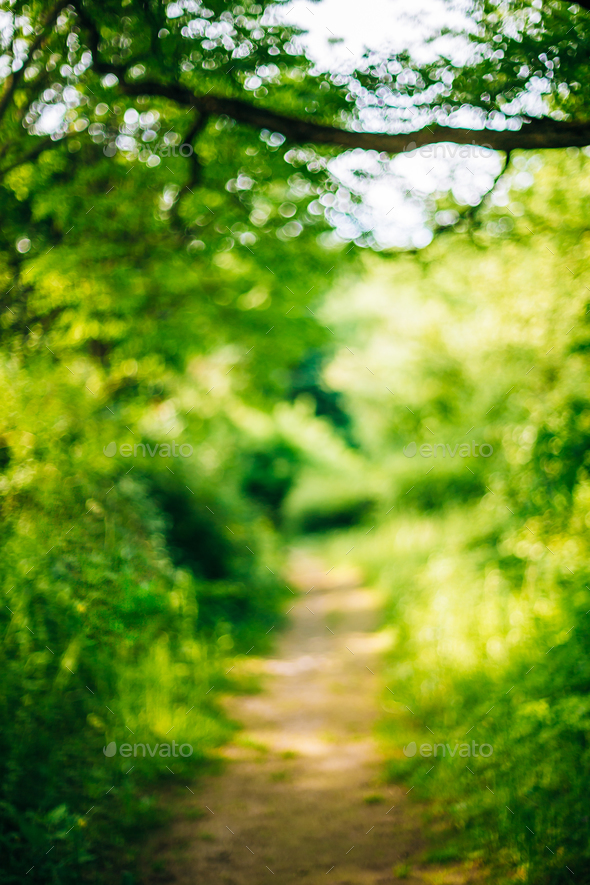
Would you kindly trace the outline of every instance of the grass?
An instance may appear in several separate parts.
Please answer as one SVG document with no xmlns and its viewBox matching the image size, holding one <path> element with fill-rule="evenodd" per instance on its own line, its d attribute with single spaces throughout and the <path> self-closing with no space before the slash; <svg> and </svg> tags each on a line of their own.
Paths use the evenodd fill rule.
<svg viewBox="0 0 590 885">
<path fill-rule="evenodd" d="M 364 803 L 368 805 L 372 805 L 381 803 L 385 801 L 385 797 L 381 794 L 377 793 L 373 793 L 366 795 L 363 799 Z"/>
<path fill-rule="evenodd" d="M 206 842 L 213 842 L 216 838 L 213 834 L 208 831 L 199 831 L 198 838 Z"/>
<path fill-rule="evenodd" d="M 581 578 L 561 577 L 549 561 L 536 568 L 534 585 L 511 561 L 503 562 L 494 546 L 483 541 L 493 528 L 494 518 L 483 508 L 470 505 L 432 514 L 406 517 L 372 532 L 364 551 L 357 540 L 357 559 L 388 592 L 384 621 L 392 629 L 393 645 L 387 657 L 384 678 L 383 703 L 386 709 L 377 729 L 387 755 L 386 774 L 391 782 L 409 784 L 417 801 L 427 800 L 432 814 L 451 822 L 449 842 L 432 850 L 427 859 L 430 863 L 485 862 L 500 884 L 515 876 L 540 885 L 562 883 L 568 867 L 584 878 L 589 848 L 583 835 L 590 759 L 585 748 L 590 709 L 586 691 L 590 678 L 590 645 L 584 619 L 590 604 L 590 592 L 579 588 Z M 517 643 L 512 641 L 515 625 L 529 624 Z M 402 750 L 415 741 L 417 753 L 407 757 Z M 355 536 L 350 532 L 340 545 L 349 550 Z M 572 583 L 571 595 L 560 587 Z"/>
</svg>

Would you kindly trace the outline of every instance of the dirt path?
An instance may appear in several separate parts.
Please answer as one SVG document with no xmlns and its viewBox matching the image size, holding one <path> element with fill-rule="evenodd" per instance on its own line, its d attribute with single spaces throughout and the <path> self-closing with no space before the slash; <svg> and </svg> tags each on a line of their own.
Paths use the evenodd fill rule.
<svg viewBox="0 0 590 885">
<path fill-rule="evenodd" d="M 198 820 L 182 818 L 151 847 L 150 856 L 158 858 L 165 872 L 159 881 L 173 881 L 183 885 L 254 885 L 299 883 L 341 885 L 373 885 L 396 882 L 393 871 L 423 846 L 418 811 L 405 797 L 406 789 L 380 784 L 382 759 L 370 734 L 380 709 L 377 702 L 379 659 L 383 646 L 382 636 L 376 630 L 380 600 L 375 592 L 361 587 L 352 571 L 326 570 L 300 556 L 295 565 L 292 587 L 300 592 L 294 598 L 290 629 L 279 638 L 275 657 L 254 663 L 265 673 L 263 694 L 230 699 L 228 712 L 245 726 L 237 741 L 222 752 L 228 763 L 222 775 L 206 777 L 196 788 L 195 800 L 187 800 L 198 808 L 206 807 L 208 817 Z M 424 882 L 427 877 L 410 875 L 406 882 Z"/>
</svg>

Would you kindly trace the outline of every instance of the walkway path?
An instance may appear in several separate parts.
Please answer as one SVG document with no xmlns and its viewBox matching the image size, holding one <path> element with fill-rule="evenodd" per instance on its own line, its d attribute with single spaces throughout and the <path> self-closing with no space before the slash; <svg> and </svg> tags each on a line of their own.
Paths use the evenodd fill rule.
<svg viewBox="0 0 590 885">
<path fill-rule="evenodd" d="M 175 882 L 179 885 L 290 885 L 303 882 L 307 885 L 380 885 L 397 881 L 392 871 L 423 846 L 417 809 L 405 797 L 406 789 L 380 783 L 382 760 L 371 734 L 379 709 L 377 702 L 379 655 L 383 647 L 382 633 L 375 632 L 380 602 L 376 592 L 362 588 L 353 572 L 333 570 L 327 576 L 318 563 L 301 557 L 295 562 L 292 589 L 297 589 L 290 629 L 279 637 L 275 658 L 254 662 L 263 672 L 264 693 L 230 699 L 228 712 L 246 728 L 222 754 L 229 760 L 222 775 L 205 777 L 184 809 L 207 807 L 207 817 L 197 820 L 183 816 L 150 847 L 151 858 L 158 857 L 166 872 L 150 881 Z M 425 882 L 410 875 L 406 882 Z"/>
</svg>

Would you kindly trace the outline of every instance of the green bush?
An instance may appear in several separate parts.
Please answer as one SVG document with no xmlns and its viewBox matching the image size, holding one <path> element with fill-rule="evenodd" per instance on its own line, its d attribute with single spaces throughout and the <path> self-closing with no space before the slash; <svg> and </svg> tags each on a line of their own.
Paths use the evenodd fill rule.
<svg viewBox="0 0 590 885">
<path fill-rule="evenodd" d="M 355 418 L 354 427 L 369 457 L 367 476 L 382 472 L 381 513 L 371 534 L 350 532 L 341 544 L 387 592 L 386 626 L 391 642 L 383 704 L 389 712 L 380 727 L 389 750 L 388 775 L 405 781 L 455 825 L 450 847 L 465 857 L 481 851 L 496 881 L 522 880 L 543 885 L 589 880 L 590 860 L 587 797 L 590 774 L 590 473 L 590 380 L 587 270 L 589 254 L 588 158 L 570 152 L 549 157 L 517 156 L 506 180 L 507 200 L 486 205 L 469 231 L 445 234 L 422 253 L 419 267 L 406 255 L 368 262 L 369 280 L 348 292 L 347 319 L 378 315 L 360 360 L 379 352 L 382 374 L 395 374 L 394 398 L 377 387 L 368 395 L 341 381 L 340 387 Z M 409 442 L 459 444 L 468 439 L 494 447 L 490 458 L 438 459 L 402 455 Z M 518 191 L 520 170 L 534 171 L 534 186 Z M 509 227 L 496 224 L 513 207 L 515 219 Z M 421 755 L 420 746 L 439 744 L 436 755 Z M 416 754 L 407 758 L 402 749 L 415 741 Z M 337 380 L 338 356 L 329 376 Z"/>
</svg>

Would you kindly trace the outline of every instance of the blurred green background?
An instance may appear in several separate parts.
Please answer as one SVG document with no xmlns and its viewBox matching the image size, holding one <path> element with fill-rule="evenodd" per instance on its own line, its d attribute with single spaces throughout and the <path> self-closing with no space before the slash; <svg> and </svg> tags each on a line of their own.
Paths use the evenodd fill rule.
<svg viewBox="0 0 590 885">
<path fill-rule="evenodd" d="M 584 274 L 588 259 L 588 158 L 572 150 L 556 156 L 515 156 L 506 206 L 486 210 L 479 231 L 444 235 L 417 257 L 371 258 L 366 265 L 366 279 L 327 300 L 326 316 L 356 355 L 342 347 L 327 368 L 326 377 L 345 398 L 365 464 L 355 501 L 364 507 L 370 488 L 373 504 L 361 527 L 330 541 L 332 558 L 348 551 L 388 596 L 386 628 L 391 644 L 383 701 L 387 713 L 380 729 L 390 752 L 389 774 L 431 799 L 433 814 L 451 815 L 453 823 L 433 859 L 485 858 L 496 881 L 562 882 L 569 867 L 585 878 L 588 868 L 589 679 L 590 665 L 589 481 L 588 290 Z M 421 744 L 491 744 L 488 758 L 441 757 L 406 757 L 401 749 L 412 741 Z M 317 506 L 318 478 L 308 466 L 292 496 L 302 512 Z M 330 494 L 328 483 L 322 487 L 336 511 L 350 506 L 340 490 L 359 482 L 356 463 Z M 459 457 L 466 440 L 483 446 L 487 457 Z M 445 456 L 421 457 L 421 445 L 446 444 Z M 534 183 L 520 190 L 518 174 L 535 162 Z M 498 218 L 512 208 L 515 217 L 508 233 L 498 233 Z M 413 458 L 403 454 L 412 441 L 419 447 Z"/>
<path fill-rule="evenodd" d="M 339 147 L 290 142 L 279 132 L 240 123 L 226 114 L 197 112 L 168 96 L 177 82 L 263 102 L 270 90 L 276 111 L 342 124 L 356 99 L 348 78 L 318 70 L 291 43 L 298 29 L 263 22 L 263 6 L 213 3 L 189 34 L 189 4 L 57 4 L 13 3 L 2 14 L 3 40 L 13 73 L 2 73 L 0 277 L 5 291 L 0 314 L 0 574 L 1 608 L 0 882 L 131 882 L 142 835 L 163 819 L 161 796 L 170 783 L 169 757 L 105 757 L 108 743 L 191 744 L 192 754 L 172 760 L 174 773 L 193 777 L 212 766 L 212 753 L 237 727 L 222 714 L 219 694 L 257 689 L 230 671 L 237 661 L 268 652 L 290 605 L 286 562 L 290 548 L 305 545 L 332 559 L 349 555 L 387 598 L 382 627 L 388 637 L 380 731 L 389 762 L 384 777 L 413 785 L 435 820 L 447 820 L 437 859 L 465 858 L 485 864 L 496 882 L 560 883 L 590 881 L 588 787 L 590 778 L 589 349 L 590 156 L 588 150 L 512 151 L 491 197 L 462 202 L 450 187 L 422 194 L 430 244 L 421 249 L 381 248 L 366 228 L 348 239 L 334 234 L 345 188 L 330 169 Z M 410 742 L 454 744 L 472 740 L 494 746 L 491 757 L 427 759 L 402 753 Z M 568 57 L 567 77 L 584 79 L 590 28 L 576 19 L 577 55 Z M 575 85 L 555 96 L 555 120 L 584 108 Z M 496 32 L 498 4 L 484 4 L 484 41 Z M 235 26 L 242 41 L 230 46 L 209 21 Z M 561 41 L 567 25 L 554 2 L 547 14 Z M 21 80 L 15 59 L 41 33 Z M 352 188 L 345 196 L 351 219 L 363 199 Z M 475 89 L 467 71 L 457 102 Z M 492 55 L 475 70 L 488 83 Z M 504 99 L 490 84 L 484 107 Z"/>
</svg>

